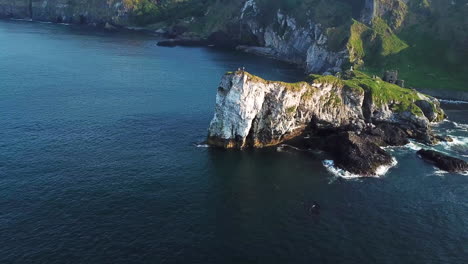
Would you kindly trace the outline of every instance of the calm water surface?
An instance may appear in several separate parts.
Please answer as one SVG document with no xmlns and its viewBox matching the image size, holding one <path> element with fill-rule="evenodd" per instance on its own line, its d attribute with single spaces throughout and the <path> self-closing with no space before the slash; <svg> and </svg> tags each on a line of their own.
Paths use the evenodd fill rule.
<svg viewBox="0 0 468 264">
<path fill-rule="evenodd" d="M 431 166 L 418 159 L 411 147 L 391 149 L 400 163 L 385 176 L 377 179 L 342 179 L 331 174 L 322 165 L 323 157 L 319 154 L 269 150 L 238 152 L 196 147 L 205 137 L 213 113 L 217 85 L 223 72 L 244 66 L 251 72 L 269 79 L 292 81 L 302 78 L 301 73 L 290 66 L 255 56 L 204 48 L 157 48 L 154 37 L 131 33 L 113 34 L 81 28 L 25 22 L 0 21 L 0 263 L 452 263 L 465 263 L 468 258 L 468 176 L 439 173 Z M 466 159 L 468 154 L 467 137 L 468 107 L 457 106 L 448 111 L 455 123 L 445 122 L 437 129 L 456 137 L 456 143 L 435 147 Z M 321 215 L 308 215 L 303 204 L 315 200 L 321 204 Z"/>
</svg>

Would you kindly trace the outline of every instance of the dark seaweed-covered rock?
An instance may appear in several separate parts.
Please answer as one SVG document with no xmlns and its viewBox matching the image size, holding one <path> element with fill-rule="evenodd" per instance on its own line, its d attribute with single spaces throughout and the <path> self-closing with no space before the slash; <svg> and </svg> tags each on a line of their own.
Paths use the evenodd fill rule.
<svg viewBox="0 0 468 264">
<path fill-rule="evenodd" d="M 424 160 L 433 164 L 437 167 L 445 171 L 452 172 L 468 172 L 468 163 L 460 159 L 449 156 L 432 150 L 428 150 L 422 149 L 416 153 Z"/>
<path fill-rule="evenodd" d="M 381 123 L 377 124 L 375 128 L 371 129 L 366 136 L 375 143 L 380 146 L 401 146 L 405 145 L 409 143 L 409 137 L 408 133 L 397 124 L 384 122 L 386 123 Z"/>
<path fill-rule="evenodd" d="M 233 49 L 238 45 L 238 41 L 237 41 L 230 36 L 230 35 L 226 33 L 221 31 L 218 31 L 213 33 L 207 38 L 207 43 L 208 41 L 209 45 L 213 45 L 219 48 Z"/>
<path fill-rule="evenodd" d="M 206 40 L 198 38 L 178 38 L 176 39 L 170 39 L 162 41 L 160 41 L 156 44 L 159 46 L 167 47 L 186 46 L 205 46 L 209 44 Z"/>
<path fill-rule="evenodd" d="M 393 160 L 391 155 L 367 138 L 348 131 L 349 132 L 344 132 L 333 135 L 327 138 L 325 149 L 332 154 L 336 165 L 340 168 L 352 173 L 367 176 L 372 176 L 377 174 L 378 169 L 382 166 L 388 166 L 392 164 Z"/>
</svg>

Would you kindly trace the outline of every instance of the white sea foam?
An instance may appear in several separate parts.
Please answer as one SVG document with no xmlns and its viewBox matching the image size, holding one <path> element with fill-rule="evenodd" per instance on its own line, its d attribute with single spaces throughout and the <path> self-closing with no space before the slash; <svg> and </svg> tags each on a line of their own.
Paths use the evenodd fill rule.
<svg viewBox="0 0 468 264">
<path fill-rule="evenodd" d="M 339 177 L 347 179 L 353 179 L 367 177 L 369 176 L 363 176 L 351 173 L 345 170 L 339 168 L 335 166 L 335 164 L 333 160 L 324 160 L 322 163 L 328 171 L 337 177 Z M 398 163 L 396 159 L 392 157 L 392 163 L 389 165 L 377 167 L 376 174 L 372 176 L 374 177 L 380 177 L 385 175 L 391 168 L 395 167 Z"/>
<path fill-rule="evenodd" d="M 446 123 L 454 123 L 448 119 L 445 119 L 439 122 L 431 122 L 432 125 L 436 127 Z"/>
<path fill-rule="evenodd" d="M 418 143 L 413 142 L 415 141 L 409 141 L 411 142 L 404 146 L 404 147 L 408 148 L 412 150 L 418 151 L 422 149 L 421 145 Z"/>
<path fill-rule="evenodd" d="M 325 160 L 322 162 L 326 169 L 335 176 L 347 179 L 352 179 L 361 178 L 362 176 L 350 173 L 351 172 L 346 171 L 335 166 L 334 161 L 332 160 Z"/>
<path fill-rule="evenodd" d="M 450 137 L 454 140 L 451 142 L 443 142 L 449 145 L 468 145 L 468 137 L 456 136 L 452 136 Z"/>
<path fill-rule="evenodd" d="M 450 153 L 446 152 L 450 150 L 450 145 L 448 145 L 453 143 L 451 142 L 442 142 L 437 144 L 437 145 L 442 147 L 442 149 L 438 148 L 433 147 L 435 146 L 425 145 L 424 144 L 411 140 L 410 139 L 410 143 L 402 147 L 418 152 L 417 151 L 424 149 L 434 150 L 448 155 Z"/>
<path fill-rule="evenodd" d="M 468 124 L 460 124 L 456 122 L 452 122 L 455 126 L 457 128 L 464 129 L 464 130 L 468 129 Z"/>
<path fill-rule="evenodd" d="M 446 175 L 444 174 L 448 174 L 448 172 L 446 171 L 444 171 L 436 167 L 434 167 L 434 174 L 441 176 Z"/>
<path fill-rule="evenodd" d="M 18 21 L 25 21 L 30 22 L 34 20 L 30 19 L 24 19 L 12 18 L 9 20 Z"/>
<path fill-rule="evenodd" d="M 288 149 L 292 149 L 298 151 L 304 151 L 304 150 L 290 145 L 284 144 L 279 145 L 276 149 L 279 152 L 283 152 Z"/>
<path fill-rule="evenodd" d="M 464 157 L 466 157 L 468 153 L 468 137 L 454 136 L 452 136 L 453 141 L 451 142 L 442 142 L 441 145 L 445 151 L 451 152 L 455 152 Z M 450 153 L 445 153 L 448 154 Z"/>
<path fill-rule="evenodd" d="M 468 104 L 468 101 L 456 100 L 438 99 L 440 100 L 438 101 L 448 104 Z"/>
<path fill-rule="evenodd" d="M 390 165 L 382 166 L 378 167 L 376 171 L 376 176 L 384 176 L 391 168 L 395 167 L 398 163 L 398 161 L 394 158 L 392 158 L 392 163 Z"/>
<path fill-rule="evenodd" d="M 443 176 L 447 174 L 450 174 L 450 172 L 445 171 L 438 168 L 434 166 L 434 174 L 439 176 Z M 460 172 L 455 174 L 465 175 L 463 176 L 468 176 L 468 171 L 466 172 Z"/>
</svg>

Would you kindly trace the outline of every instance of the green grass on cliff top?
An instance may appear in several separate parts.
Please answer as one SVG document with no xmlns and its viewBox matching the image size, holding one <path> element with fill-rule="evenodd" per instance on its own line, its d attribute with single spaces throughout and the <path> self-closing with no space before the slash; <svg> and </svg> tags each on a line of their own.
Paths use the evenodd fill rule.
<svg viewBox="0 0 468 264">
<path fill-rule="evenodd" d="M 399 78 L 406 80 L 406 86 L 414 88 L 423 89 L 462 91 L 468 91 L 468 65 L 465 60 L 468 59 L 468 53 L 449 46 L 446 41 L 439 41 L 421 32 L 416 32 L 416 29 L 409 29 L 399 34 L 402 39 L 409 43 L 409 47 L 399 52 L 371 62 L 363 66 L 360 70 L 369 74 L 374 74 L 382 76 L 384 69 L 394 69 L 399 71 Z"/>
<path fill-rule="evenodd" d="M 343 79 L 333 76 L 311 75 L 307 78 L 307 82 L 320 83 L 331 83 L 336 85 L 340 85 L 346 89 L 350 89 L 356 92 L 361 93 L 367 92 L 371 94 L 374 103 L 377 107 L 386 104 L 391 105 L 393 111 L 399 112 L 408 111 L 420 116 L 424 115 L 423 114 L 422 110 L 414 103 L 420 99 L 417 91 L 411 89 L 403 88 L 399 86 L 385 82 L 379 78 L 372 78 L 364 73 L 359 71 L 354 71 L 351 78 Z"/>
<path fill-rule="evenodd" d="M 358 71 L 354 71 L 345 79 L 330 75 L 326 76 L 313 74 L 309 75 L 304 82 L 292 83 L 269 81 L 249 73 L 246 73 L 251 80 L 267 84 L 276 83 L 286 86 L 287 89 L 294 91 L 299 91 L 304 87 L 309 88 L 303 96 L 310 96 L 317 89 L 310 84 L 316 83 L 317 84 L 323 83 L 330 84 L 352 90 L 353 92 L 361 94 L 368 93 L 372 96 L 373 101 L 376 106 L 381 106 L 385 104 L 390 105 L 393 111 L 400 112 L 408 111 L 422 117 L 424 112 L 414 103 L 421 99 L 418 94 L 418 92 L 412 89 L 403 88 L 399 86 L 385 82 L 379 78 L 373 78 L 362 72 Z M 240 72 L 228 72 L 225 74 L 237 74 Z"/>
<path fill-rule="evenodd" d="M 400 79 L 405 80 L 408 87 L 423 89 L 462 91 L 468 91 L 468 65 L 466 61 L 468 57 L 467 51 L 450 45 L 449 41 L 435 39 L 430 32 L 425 32 L 417 25 L 405 28 L 400 33 L 394 33 L 383 19 L 376 18 L 371 28 L 357 21 L 353 21 L 347 46 L 350 53 L 350 62 L 360 66 L 360 70 L 370 75 L 382 76 L 384 70 L 398 70 Z"/>
</svg>

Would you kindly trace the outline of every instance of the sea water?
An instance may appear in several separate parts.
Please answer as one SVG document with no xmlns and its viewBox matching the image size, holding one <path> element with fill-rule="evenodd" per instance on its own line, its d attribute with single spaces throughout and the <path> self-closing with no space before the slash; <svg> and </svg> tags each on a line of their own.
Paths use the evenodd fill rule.
<svg viewBox="0 0 468 264">
<path fill-rule="evenodd" d="M 111 33 L 80 27 L 17 21 L 0 21 L 0 263 L 452 263 L 463 263 L 467 260 L 468 176 L 448 173 L 442 174 L 416 156 L 415 149 L 423 147 L 416 144 L 390 150 L 398 163 L 384 174 L 374 178 L 344 178 L 330 172 L 322 163 L 327 157 L 318 152 L 303 152 L 288 148 L 236 151 L 214 149 L 201 145 L 214 112 L 215 95 L 221 76 L 226 72 L 242 67 L 267 79 L 293 81 L 303 78 L 303 74 L 292 66 L 256 56 L 210 48 L 156 47 L 157 37 L 132 33 Z M 456 138 L 454 143 L 437 145 L 433 148 L 467 159 L 467 108 L 460 104 L 455 107 L 445 106 L 452 119 L 435 128 Z M 313 200 L 320 204 L 320 213 L 311 215 L 307 207 Z"/>
</svg>

